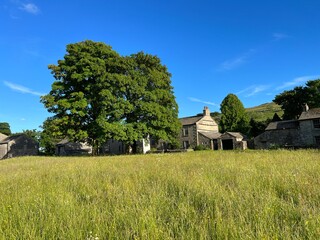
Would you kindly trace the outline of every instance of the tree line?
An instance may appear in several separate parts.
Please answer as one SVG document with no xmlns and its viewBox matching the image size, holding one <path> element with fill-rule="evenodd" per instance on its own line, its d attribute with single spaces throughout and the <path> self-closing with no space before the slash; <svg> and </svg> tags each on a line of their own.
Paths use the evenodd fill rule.
<svg viewBox="0 0 320 240">
<path fill-rule="evenodd" d="M 122 56 L 104 43 L 87 40 L 82 42 L 67 45 L 63 59 L 57 61 L 57 65 L 52 64 L 48 66 L 54 78 L 51 90 L 47 95 L 41 97 L 41 101 L 52 116 L 44 121 L 41 132 L 34 130 L 26 130 L 22 132 L 39 141 L 42 148 L 48 154 L 54 154 L 55 143 L 63 138 L 67 138 L 71 141 L 80 141 L 86 139 L 94 148 L 96 152 L 106 139 L 113 139 L 127 143 L 135 151 L 137 141 L 151 136 L 156 140 L 161 139 L 170 143 L 172 147 L 179 147 L 177 137 L 181 127 L 178 117 L 178 108 L 171 83 L 171 75 L 166 67 L 157 56 L 152 55 L 141 52 L 127 56 Z M 276 114 L 273 118 L 262 121 L 257 121 L 249 118 L 242 103 L 235 94 L 228 94 L 223 100 L 220 106 L 221 114 L 218 113 L 220 131 L 240 132 L 252 137 L 256 136 L 261 133 L 269 122 L 281 120 Z M 296 87 L 292 90 L 285 91 L 275 96 L 274 102 L 284 110 L 283 119 L 296 119 L 301 112 L 303 105 L 307 103 L 311 107 L 320 107 L 320 80 L 310 80 L 303 86 Z M 11 134 L 9 123 L 0 123 L 0 132 L 7 135 Z"/>
</svg>

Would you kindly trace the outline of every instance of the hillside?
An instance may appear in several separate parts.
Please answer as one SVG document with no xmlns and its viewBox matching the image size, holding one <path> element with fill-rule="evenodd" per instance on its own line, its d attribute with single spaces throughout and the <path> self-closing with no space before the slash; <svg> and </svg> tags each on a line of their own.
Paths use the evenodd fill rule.
<svg viewBox="0 0 320 240">
<path fill-rule="evenodd" d="M 246 108 L 246 111 L 250 119 L 252 118 L 257 121 L 264 121 L 268 119 L 272 119 L 275 113 L 276 113 L 280 116 L 278 117 L 282 117 L 283 113 L 283 112 L 280 106 L 272 102 L 270 103 L 261 104 L 261 105 L 250 108 Z M 221 115 L 222 114 L 218 112 L 214 112 L 210 114 L 215 120 L 218 124 L 220 121 Z"/>
<path fill-rule="evenodd" d="M 250 108 L 246 108 L 246 111 L 250 119 L 251 118 L 252 118 L 257 121 L 263 121 L 269 118 L 271 120 L 276 112 L 279 116 L 280 117 L 282 117 L 283 113 L 283 112 L 280 106 L 272 102 L 270 103 L 268 103 L 262 104 L 258 106 Z"/>
</svg>

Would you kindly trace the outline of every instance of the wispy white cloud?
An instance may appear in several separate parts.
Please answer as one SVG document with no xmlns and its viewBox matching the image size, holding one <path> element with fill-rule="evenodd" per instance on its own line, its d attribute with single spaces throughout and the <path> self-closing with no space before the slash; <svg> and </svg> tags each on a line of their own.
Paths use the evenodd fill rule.
<svg viewBox="0 0 320 240">
<path fill-rule="evenodd" d="M 10 18 L 14 20 L 20 19 L 21 18 L 20 13 L 21 11 L 25 12 L 29 14 L 36 15 L 40 14 L 41 12 L 40 8 L 35 4 L 25 0 L 8 0 L 8 4 L 4 6 L 4 10 L 8 13 Z"/>
<path fill-rule="evenodd" d="M 28 4 L 21 4 L 21 5 L 20 9 L 28 13 L 36 15 L 40 13 L 40 9 L 35 4 L 31 3 L 26 3 Z"/>
<path fill-rule="evenodd" d="M 219 70 L 231 70 L 245 63 L 247 59 L 245 56 L 243 56 L 233 59 L 225 61 L 224 62 L 220 64 Z"/>
<path fill-rule="evenodd" d="M 255 49 L 251 49 L 249 50 L 240 56 L 236 57 L 237 58 L 230 59 L 225 61 L 220 64 L 217 70 L 220 71 L 228 71 L 236 68 L 246 63 L 249 59 L 256 51 Z"/>
<path fill-rule="evenodd" d="M 18 92 L 26 94 L 29 94 L 37 96 L 42 96 L 46 94 L 43 93 L 37 92 L 26 87 L 16 84 L 10 82 L 4 81 L 4 84 L 11 89 Z"/>
<path fill-rule="evenodd" d="M 219 106 L 219 105 L 213 102 L 207 101 L 202 100 L 197 98 L 192 97 L 188 97 L 189 100 L 193 102 L 197 102 L 209 105 L 215 106 Z"/>
<path fill-rule="evenodd" d="M 320 75 L 313 75 L 308 76 L 304 76 L 296 78 L 291 81 L 286 82 L 281 85 L 277 87 L 276 86 L 276 90 L 280 90 L 290 87 L 294 87 L 302 84 L 310 80 L 317 79 L 319 79 L 320 77 Z"/>
<path fill-rule="evenodd" d="M 287 34 L 281 33 L 273 33 L 273 39 L 276 41 L 278 41 L 289 37 Z"/>
<path fill-rule="evenodd" d="M 253 85 L 251 86 L 250 86 L 236 93 L 237 95 L 244 94 L 245 97 L 250 97 L 255 95 L 261 92 L 263 92 L 270 88 L 270 86 L 266 85 Z"/>
</svg>

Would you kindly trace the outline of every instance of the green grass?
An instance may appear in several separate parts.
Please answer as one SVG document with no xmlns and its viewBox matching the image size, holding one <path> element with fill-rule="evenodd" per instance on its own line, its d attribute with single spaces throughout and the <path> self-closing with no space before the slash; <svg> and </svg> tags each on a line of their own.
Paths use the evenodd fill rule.
<svg viewBox="0 0 320 240">
<path fill-rule="evenodd" d="M 97 237 L 101 239 L 320 239 L 320 158 L 319 151 L 313 150 L 289 151 L 279 150 L 277 151 L 209 151 L 173 154 L 146 155 L 107 157 L 73 157 L 67 158 L 59 157 L 25 157 L 0 161 L 0 239 L 93 239 Z"/>
</svg>

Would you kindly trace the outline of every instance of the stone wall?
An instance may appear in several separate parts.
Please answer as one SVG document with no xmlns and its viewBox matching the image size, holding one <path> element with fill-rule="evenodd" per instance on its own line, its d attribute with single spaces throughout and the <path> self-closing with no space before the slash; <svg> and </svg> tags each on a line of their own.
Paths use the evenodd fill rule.
<svg viewBox="0 0 320 240">
<path fill-rule="evenodd" d="M 24 135 L 22 135 L 16 139 L 9 142 L 7 148 L 8 149 L 7 156 L 8 157 L 27 156 L 38 155 L 38 143 L 32 139 Z"/>
<path fill-rule="evenodd" d="M 199 134 L 198 139 L 199 143 L 198 141 L 198 145 L 202 145 L 210 149 L 211 149 L 214 147 L 210 145 L 213 145 L 211 144 L 212 140 L 208 138 L 201 134 Z"/>
<path fill-rule="evenodd" d="M 86 143 L 74 142 L 69 142 L 62 145 L 57 145 L 56 148 L 56 155 L 63 156 L 69 156 L 86 155 L 90 155 L 92 152 L 92 146 Z"/>
<path fill-rule="evenodd" d="M 276 130 L 266 131 L 258 136 L 254 138 L 254 144 L 256 149 L 267 149 L 274 146 L 284 146 L 288 147 L 297 146 L 301 146 L 301 141 L 300 136 L 299 129 L 285 129 L 281 130 Z"/>
<path fill-rule="evenodd" d="M 316 136 L 320 136 L 320 128 L 314 128 L 312 119 L 307 121 L 300 121 L 300 137 L 305 146 L 312 146 L 316 144 L 315 139 Z"/>
<path fill-rule="evenodd" d="M 195 147 L 197 144 L 197 134 L 196 125 L 186 125 L 188 126 L 183 126 L 181 131 L 180 133 L 180 137 L 181 147 L 183 147 L 183 142 L 188 141 L 191 148 Z M 186 135 L 184 135 L 184 129 L 185 127 L 188 131 L 188 134 Z"/>
</svg>

